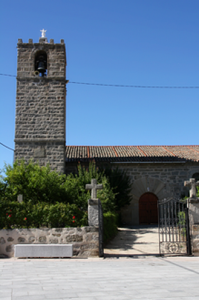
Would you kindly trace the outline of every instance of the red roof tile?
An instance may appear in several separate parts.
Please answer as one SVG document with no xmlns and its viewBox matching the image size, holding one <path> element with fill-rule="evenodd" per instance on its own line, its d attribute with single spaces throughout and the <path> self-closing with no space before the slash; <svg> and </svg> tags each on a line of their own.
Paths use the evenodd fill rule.
<svg viewBox="0 0 199 300">
<path fill-rule="evenodd" d="M 94 159 L 97 161 L 120 162 L 151 162 L 156 161 L 163 162 L 188 161 L 186 160 L 199 162 L 199 145 L 192 146 L 66 146 L 66 161 L 71 162 L 84 161 L 88 161 Z"/>
</svg>

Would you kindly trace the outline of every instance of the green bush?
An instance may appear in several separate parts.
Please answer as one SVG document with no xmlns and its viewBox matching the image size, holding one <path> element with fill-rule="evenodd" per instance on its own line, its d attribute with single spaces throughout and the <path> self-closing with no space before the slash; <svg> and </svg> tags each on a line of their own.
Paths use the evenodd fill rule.
<svg viewBox="0 0 199 300">
<path fill-rule="evenodd" d="M 88 199 L 90 199 L 90 194 L 91 194 L 90 190 L 85 190 L 85 185 L 91 183 L 91 179 L 94 178 L 97 180 L 98 184 L 103 184 L 103 189 L 97 191 L 97 196 L 100 200 L 102 204 L 103 211 L 105 212 L 112 211 L 116 211 L 115 198 L 115 194 L 110 186 L 109 181 L 105 175 L 97 169 L 95 163 L 90 163 L 88 168 L 84 167 L 79 164 L 78 167 L 78 174 L 72 174 L 68 175 L 64 184 L 63 185 L 66 191 L 69 202 L 75 204 L 83 210 L 87 210 L 88 203 Z"/>
<path fill-rule="evenodd" d="M 1 180 L 1 184 L 0 189 L 2 190 L 1 195 L 1 199 L 6 200 L 12 201 L 16 201 L 19 194 L 23 194 L 23 201 L 27 203 L 30 199 L 34 203 L 42 202 L 55 203 L 58 201 L 60 202 L 67 203 L 67 194 L 65 189 L 63 185 L 66 180 L 66 175 L 60 175 L 55 171 L 51 171 L 49 165 L 41 168 L 38 164 L 31 161 L 28 164 L 23 161 L 16 161 L 13 166 L 5 165 L 4 171 L 6 176 Z"/>
<path fill-rule="evenodd" d="M 61 174 L 59 174 L 55 171 L 51 171 L 49 165 L 41 167 L 38 164 L 31 161 L 28 164 L 23 161 L 16 161 L 13 166 L 7 165 L 5 167 L 5 177 L 0 182 L 0 199 L 7 201 L 17 201 L 17 195 L 22 194 L 23 196 L 23 200 L 26 204 L 30 199 L 32 204 L 35 204 L 39 202 L 45 202 L 54 204 L 58 202 L 65 203 L 76 204 L 80 209 L 85 211 L 87 210 L 88 200 L 90 197 L 90 191 L 85 190 L 85 185 L 91 182 L 91 178 L 96 178 L 98 182 L 103 184 L 103 190 L 99 190 L 97 194 L 101 201 L 104 212 L 111 211 L 115 211 L 116 207 L 115 200 L 115 194 L 110 186 L 109 181 L 105 175 L 101 172 L 99 172 L 94 163 L 90 163 L 88 169 L 80 165 L 78 167 L 78 174 L 69 174 L 68 176 Z"/>
<path fill-rule="evenodd" d="M 81 210 L 74 204 L 66 204 L 62 203 L 50 204 L 45 202 L 34 204 L 30 201 L 25 203 L 26 202 L 19 203 L 15 201 L 0 201 L 0 229 L 23 228 L 31 228 L 48 227 L 53 228 L 58 227 L 78 227 L 87 225 L 87 212 Z"/>
<path fill-rule="evenodd" d="M 116 213 L 108 212 L 103 214 L 104 230 L 103 234 L 104 234 L 103 240 L 104 238 L 104 243 L 106 243 L 107 242 L 117 234 L 117 221 L 118 215 Z"/>
<path fill-rule="evenodd" d="M 95 178 L 99 184 L 103 184 L 103 189 L 97 191 L 97 196 L 101 201 L 104 214 L 104 235 L 106 241 L 117 233 L 116 216 L 114 212 L 118 211 L 121 207 L 130 202 L 130 182 L 128 176 L 123 172 L 118 169 L 98 169 L 94 162 L 90 163 L 88 168 L 78 165 L 78 174 L 63 175 L 51 170 L 49 166 L 42 167 L 32 161 L 26 163 L 23 161 L 17 161 L 11 166 L 6 164 L 4 172 L 6 177 L 0 177 L 0 228 L 20 228 L 56 227 L 87 226 L 87 216 L 88 200 L 90 197 L 90 191 L 85 190 L 85 185 L 91 182 L 91 178 Z M 17 197 L 19 194 L 23 194 L 23 202 L 18 204 Z M 75 215 L 75 219 L 71 218 Z"/>
<path fill-rule="evenodd" d="M 112 168 L 105 166 L 100 168 L 100 171 L 108 178 L 110 186 L 115 194 L 115 198 L 114 202 L 115 206 L 115 210 L 118 212 L 126 205 L 130 204 L 131 199 L 132 200 L 130 192 L 131 192 L 131 188 L 132 184 L 131 183 L 130 178 L 126 173 L 125 171 L 118 168 Z"/>
</svg>

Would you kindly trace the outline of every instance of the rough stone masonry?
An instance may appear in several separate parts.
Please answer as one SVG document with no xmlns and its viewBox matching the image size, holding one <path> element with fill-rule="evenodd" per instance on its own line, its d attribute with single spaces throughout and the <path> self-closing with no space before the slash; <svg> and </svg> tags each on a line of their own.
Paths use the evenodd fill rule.
<svg viewBox="0 0 199 300">
<path fill-rule="evenodd" d="M 18 40 L 17 86 L 16 99 L 15 141 L 15 159 L 25 159 L 26 162 L 32 158 L 41 165 L 45 165 L 49 162 L 52 169 L 56 169 L 60 172 L 64 172 L 65 168 L 65 136 L 66 130 L 65 126 L 66 122 L 65 116 L 66 104 L 66 57 L 64 41 L 62 39 L 60 44 L 54 44 L 54 39 L 48 43 L 46 38 L 40 38 L 38 43 L 33 43 L 31 38 L 28 43 L 23 43 L 21 39 Z M 45 56 L 47 61 L 46 75 L 42 77 L 36 69 L 36 59 L 41 55 Z"/>
</svg>

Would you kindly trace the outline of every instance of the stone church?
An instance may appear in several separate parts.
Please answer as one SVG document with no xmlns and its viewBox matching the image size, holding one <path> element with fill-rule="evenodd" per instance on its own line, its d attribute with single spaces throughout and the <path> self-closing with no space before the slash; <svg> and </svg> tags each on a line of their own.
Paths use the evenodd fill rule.
<svg viewBox="0 0 199 300">
<path fill-rule="evenodd" d="M 192 177 L 199 179 L 199 145 L 181 146 L 68 146 L 65 141 L 66 133 L 66 54 L 64 40 L 56 44 L 52 38 L 49 42 L 43 33 L 38 43 L 34 43 L 30 38 L 28 43 L 24 43 L 20 38 L 17 45 L 18 51 L 17 78 L 15 133 L 15 159 L 33 159 L 43 165 L 50 163 L 51 167 L 57 171 L 67 173 L 76 171 L 78 162 L 87 164 L 94 159 L 97 165 L 105 164 L 125 170 L 130 177 L 132 182 L 132 199 L 131 204 L 123 209 L 122 214 L 122 219 L 124 223 L 129 225 L 147 223 L 157 223 L 157 200 L 173 195 L 177 197 L 187 194 L 187 189 L 184 188 L 184 181 Z"/>
</svg>

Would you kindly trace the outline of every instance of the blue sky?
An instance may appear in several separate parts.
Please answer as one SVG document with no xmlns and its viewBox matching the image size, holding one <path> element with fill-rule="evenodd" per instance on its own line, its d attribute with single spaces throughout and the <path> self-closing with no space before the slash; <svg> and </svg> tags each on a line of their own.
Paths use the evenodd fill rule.
<svg viewBox="0 0 199 300">
<path fill-rule="evenodd" d="M 34 42 L 38 42 L 41 28 L 47 29 L 46 35 L 48 39 L 53 38 L 55 42 L 59 43 L 61 38 L 65 40 L 67 55 L 67 78 L 70 82 L 67 86 L 66 139 L 67 145 L 192 145 L 199 144 L 198 137 L 199 89 L 160 89 L 109 87 L 74 84 L 74 82 L 148 86 L 199 86 L 199 0 L 188 1 L 180 0 L 103 0 L 99 1 L 87 0 L 58 0 L 54 1 L 2 0 L 0 5 L 1 39 L 0 55 L 1 61 L 0 73 L 16 75 L 17 61 L 17 39 L 22 38 L 25 43 L 31 37 Z M 16 81 L 14 77 L 0 76 L 0 142 L 14 149 L 15 111 Z M 13 152 L 0 145 L 0 169 L 6 163 L 13 163 Z"/>
</svg>

